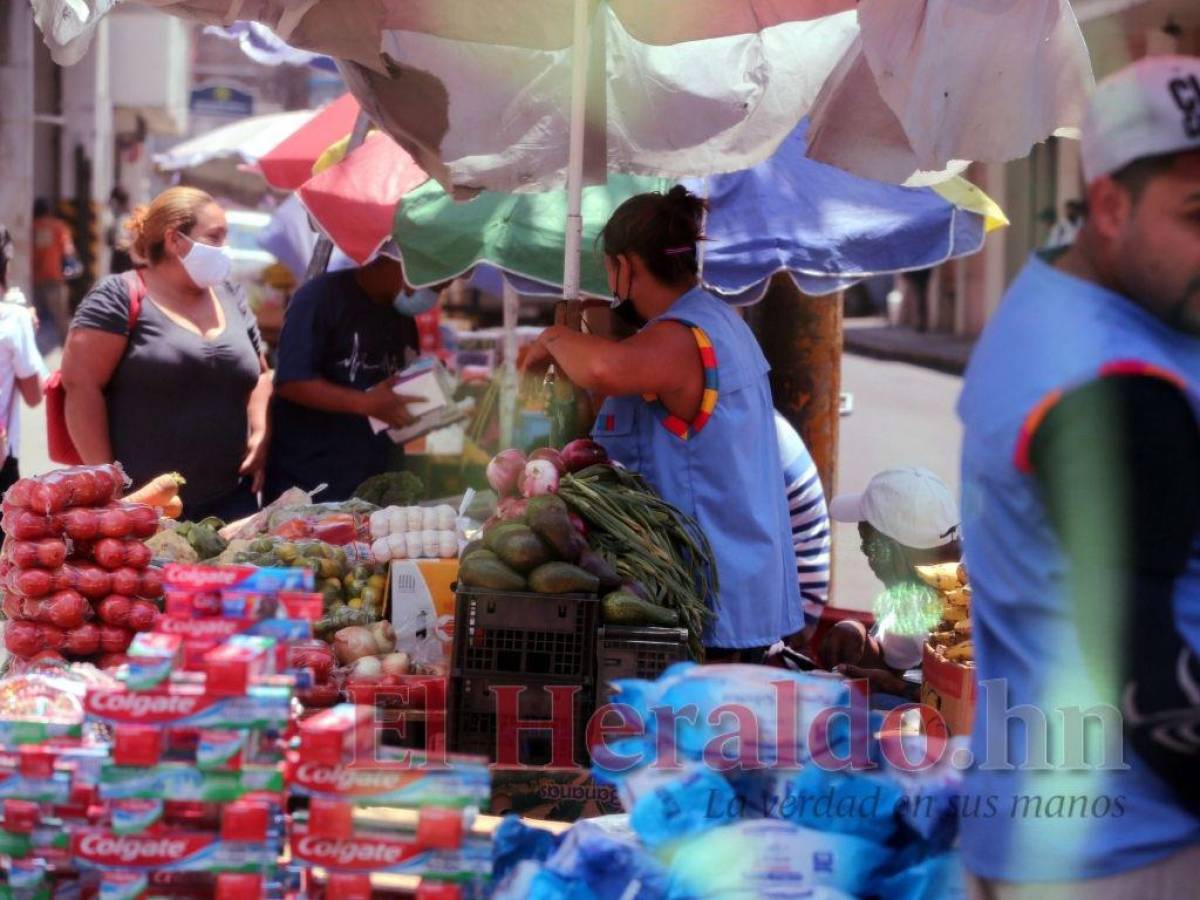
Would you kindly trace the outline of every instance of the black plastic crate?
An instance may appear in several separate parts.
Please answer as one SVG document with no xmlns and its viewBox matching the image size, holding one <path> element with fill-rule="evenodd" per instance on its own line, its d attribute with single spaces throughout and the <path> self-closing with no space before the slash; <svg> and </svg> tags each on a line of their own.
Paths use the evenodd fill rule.
<svg viewBox="0 0 1200 900">
<path fill-rule="evenodd" d="M 620 679 L 632 678 L 654 680 L 674 663 L 689 659 L 688 631 L 680 628 L 625 626 L 603 626 L 597 635 L 596 676 L 598 703 L 607 703 L 615 693 L 611 683 Z"/>
<path fill-rule="evenodd" d="M 569 678 L 590 681 L 594 676 L 595 638 L 599 623 L 599 599 L 594 595 L 560 595 L 496 591 L 459 586 L 457 590 L 453 659 L 453 672 L 465 675 L 493 675 L 508 674 L 541 678 Z"/>
<path fill-rule="evenodd" d="M 586 728 L 594 707 L 594 690 L 590 680 L 520 678 L 512 676 L 455 675 L 451 679 L 447 744 L 450 752 L 485 756 L 496 762 L 499 735 L 510 733 L 517 723 L 498 715 L 500 698 L 491 690 L 493 686 L 519 686 L 524 688 L 517 700 L 517 717 L 525 727 L 531 722 L 546 722 L 546 728 L 523 728 L 517 735 L 518 759 L 502 762 L 534 766 L 553 765 L 553 695 L 546 689 L 552 687 L 575 688 L 570 705 L 570 734 L 566 733 L 565 716 L 561 717 L 563 732 L 558 739 L 570 741 L 572 764 L 585 766 L 589 764 L 586 740 Z"/>
</svg>

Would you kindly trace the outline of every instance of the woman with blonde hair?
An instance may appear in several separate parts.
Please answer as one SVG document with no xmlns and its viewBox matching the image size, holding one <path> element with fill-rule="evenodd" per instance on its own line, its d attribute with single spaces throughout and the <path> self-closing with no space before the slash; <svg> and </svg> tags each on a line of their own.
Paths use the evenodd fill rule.
<svg viewBox="0 0 1200 900">
<path fill-rule="evenodd" d="M 66 420 L 71 438 L 86 464 L 120 461 L 136 485 L 166 471 L 179 471 L 188 481 L 183 488 L 184 516 L 196 520 L 213 515 L 229 521 L 254 511 L 265 471 L 267 415 L 271 383 L 258 328 L 241 292 L 226 281 L 231 263 L 224 246 L 228 231 L 224 210 L 208 194 L 194 188 L 176 187 L 162 192 L 149 206 L 136 209 L 128 224 L 137 270 L 101 279 L 84 299 L 72 323 L 62 362 Z"/>
</svg>

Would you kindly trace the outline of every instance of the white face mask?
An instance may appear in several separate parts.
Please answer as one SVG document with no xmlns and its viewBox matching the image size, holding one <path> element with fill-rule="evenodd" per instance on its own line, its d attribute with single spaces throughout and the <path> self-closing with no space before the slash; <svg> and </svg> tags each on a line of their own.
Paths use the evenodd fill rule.
<svg viewBox="0 0 1200 900">
<path fill-rule="evenodd" d="M 232 262 L 226 247 L 217 247 L 194 240 L 184 235 L 191 244 L 191 249 L 181 260 L 183 267 L 196 286 L 202 289 L 212 288 L 226 280 L 231 270 Z"/>
</svg>

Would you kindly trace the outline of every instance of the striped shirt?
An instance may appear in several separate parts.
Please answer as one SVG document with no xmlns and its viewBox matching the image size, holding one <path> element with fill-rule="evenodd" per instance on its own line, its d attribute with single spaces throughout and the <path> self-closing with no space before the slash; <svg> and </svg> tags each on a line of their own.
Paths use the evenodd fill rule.
<svg viewBox="0 0 1200 900">
<path fill-rule="evenodd" d="M 797 573 L 806 625 L 813 625 L 820 617 L 828 601 L 831 553 L 831 532 L 825 497 L 817 469 L 802 439 L 786 419 L 776 413 L 777 434 L 788 499 L 792 537 L 796 558 Z"/>
</svg>

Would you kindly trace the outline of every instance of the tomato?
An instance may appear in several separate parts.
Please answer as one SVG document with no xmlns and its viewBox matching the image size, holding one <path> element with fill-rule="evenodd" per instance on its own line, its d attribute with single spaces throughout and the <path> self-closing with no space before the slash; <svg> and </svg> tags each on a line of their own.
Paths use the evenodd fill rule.
<svg viewBox="0 0 1200 900">
<path fill-rule="evenodd" d="M 305 691 L 298 691 L 296 695 L 302 704 L 308 707 L 322 708 L 336 705 L 340 698 L 340 692 L 335 683 L 329 682 L 321 684 L 317 684 Z"/>
<path fill-rule="evenodd" d="M 111 574 L 105 570 L 93 564 L 81 564 L 73 568 L 74 576 L 74 583 L 73 587 L 86 597 L 94 599 L 100 599 L 113 591 Z"/>
<path fill-rule="evenodd" d="M 100 514 L 93 509 L 77 508 L 65 511 L 62 516 L 63 526 L 69 538 L 77 541 L 92 540 L 100 535 Z"/>
<path fill-rule="evenodd" d="M 31 479 L 27 478 L 23 478 L 14 483 L 5 494 L 5 503 L 14 507 L 22 509 L 28 508 L 30 500 L 29 494 L 33 483 Z"/>
<path fill-rule="evenodd" d="M 29 659 L 46 647 L 41 627 L 36 623 L 19 619 L 11 622 L 4 628 L 4 637 L 6 649 L 15 656 L 25 659 Z"/>
<path fill-rule="evenodd" d="M 124 665 L 128 662 L 128 657 L 122 652 L 107 652 L 99 658 L 96 664 L 98 668 L 105 670 L 117 668 Z"/>
<path fill-rule="evenodd" d="M 140 574 L 136 570 L 127 567 L 118 569 L 112 572 L 111 581 L 111 589 L 113 593 L 131 597 L 137 595 L 140 585 Z"/>
<path fill-rule="evenodd" d="M 143 600 L 135 600 L 131 605 L 128 617 L 128 625 L 133 631 L 138 632 L 148 631 L 152 629 L 158 614 L 157 608 L 150 602 Z"/>
<path fill-rule="evenodd" d="M 73 629 L 83 624 L 90 610 L 90 606 L 85 598 L 77 592 L 72 590 L 63 590 L 51 595 L 43 601 L 43 620 L 63 629 Z"/>
<path fill-rule="evenodd" d="M 125 565 L 126 548 L 123 542 L 112 538 L 103 538 L 95 543 L 92 549 L 92 556 L 98 564 L 107 569 L 111 570 L 120 568 Z"/>
<path fill-rule="evenodd" d="M 131 608 L 131 602 L 129 597 L 116 594 L 112 594 L 100 601 L 96 608 L 97 614 L 102 622 L 110 626 L 122 626 L 127 624 Z M 120 652 L 118 651 L 105 651 L 109 652 Z"/>
<path fill-rule="evenodd" d="M 161 570 L 150 566 L 142 572 L 141 579 L 137 595 L 148 599 L 155 599 L 163 595 L 163 579 Z"/>
<path fill-rule="evenodd" d="M 140 570 L 146 568 L 150 563 L 153 557 L 153 554 L 149 547 L 139 541 L 131 541 L 126 544 L 125 550 L 126 554 L 125 559 L 125 565 L 134 569 Z"/>
<path fill-rule="evenodd" d="M 99 514 L 99 530 L 101 535 L 107 538 L 126 538 L 132 533 L 134 525 L 132 519 L 124 510 L 117 508 L 109 508 Z"/>
<path fill-rule="evenodd" d="M 60 628 L 52 624 L 42 624 L 41 626 L 44 643 L 47 648 L 53 650 L 59 650 L 65 645 L 66 633 Z"/>
<path fill-rule="evenodd" d="M 12 562 L 19 568 L 31 568 L 38 565 L 38 544 L 33 541 L 17 540 L 9 543 L 7 550 L 8 555 Z"/>
<path fill-rule="evenodd" d="M 71 630 L 67 633 L 63 651 L 77 657 L 81 657 L 93 655 L 99 650 L 100 636 L 100 628 L 93 623 L 86 623 Z"/>
<path fill-rule="evenodd" d="M 97 471 L 86 468 L 79 468 L 67 474 L 67 480 L 71 490 L 71 505 L 82 506 L 93 506 L 106 501 L 111 495 L 111 483 L 108 479 L 101 476 Z"/>
<path fill-rule="evenodd" d="M 16 571 L 10 582 L 15 591 L 25 597 L 42 597 L 50 593 L 54 586 L 54 578 L 50 572 L 42 569 L 25 569 Z"/>
<path fill-rule="evenodd" d="M 3 614 L 5 618 L 11 620 L 21 618 L 22 614 L 23 598 L 14 593 L 5 593 L 2 605 Z"/>
<path fill-rule="evenodd" d="M 122 505 L 132 525 L 132 536 L 142 539 L 151 537 L 158 532 L 159 516 L 155 509 L 145 504 L 126 503 Z"/>
<path fill-rule="evenodd" d="M 53 534 L 54 520 L 50 517 L 38 514 L 22 509 L 18 509 L 5 513 L 3 520 L 3 530 L 11 537 L 18 540 L 37 540 Z"/>
<path fill-rule="evenodd" d="M 102 625 L 99 630 L 100 634 L 100 650 L 106 654 L 119 654 L 125 652 L 132 640 L 133 632 L 125 628 L 112 625 Z"/>
<path fill-rule="evenodd" d="M 38 542 L 36 547 L 37 563 L 41 567 L 49 569 L 56 569 L 62 566 L 66 560 L 68 547 L 62 539 L 50 538 Z"/>
</svg>

